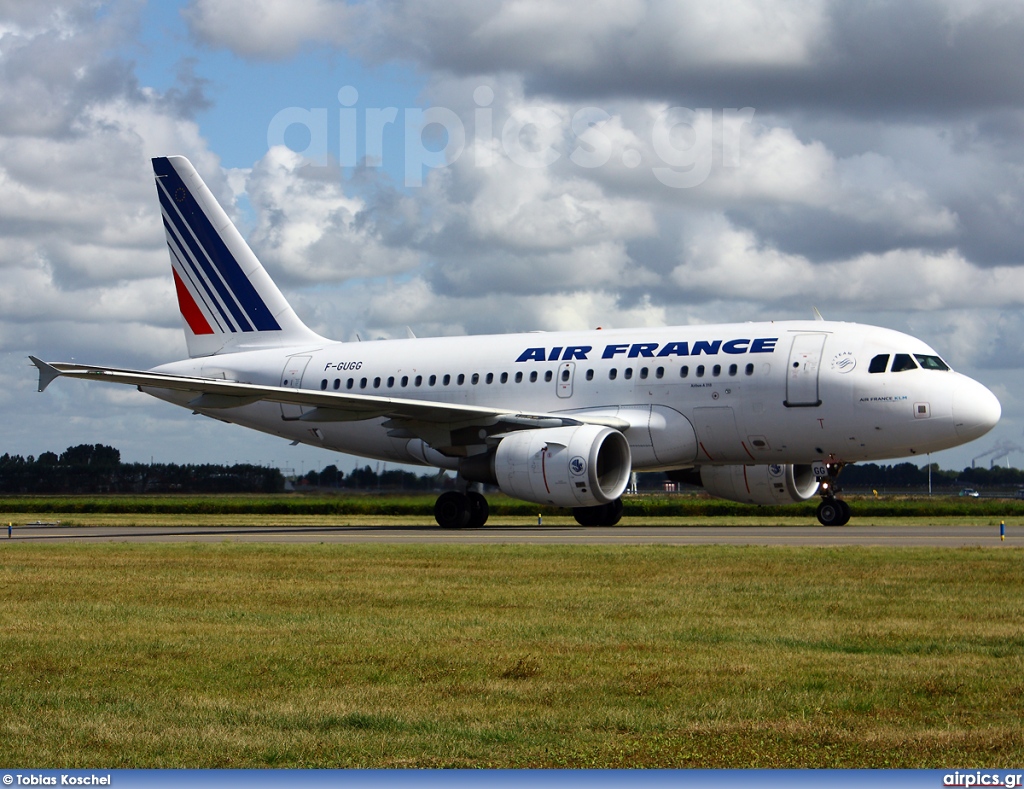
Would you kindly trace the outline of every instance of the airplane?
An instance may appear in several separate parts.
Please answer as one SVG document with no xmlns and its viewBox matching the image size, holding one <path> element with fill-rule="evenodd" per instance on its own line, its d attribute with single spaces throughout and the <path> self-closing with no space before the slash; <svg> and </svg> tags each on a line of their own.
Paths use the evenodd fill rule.
<svg viewBox="0 0 1024 789">
<path fill-rule="evenodd" d="M 964 444 L 990 431 L 1001 417 L 1001 403 L 983 384 L 952 370 L 932 347 L 911 336 L 887 328 L 817 319 L 650 328 L 338 342 L 321 337 L 301 321 L 190 162 L 183 156 L 153 158 L 152 162 L 189 358 L 143 371 L 29 358 L 38 369 L 40 393 L 58 376 L 123 384 L 199 414 L 332 451 L 456 472 L 456 488 L 438 497 L 433 514 L 442 528 L 482 527 L 489 517 L 484 484 L 521 500 L 570 509 L 582 526 L 614 525 L 622 517 L 622 495 L 634 471 L 665 471 L 670 479 L 698 484 L 715 497 L 764 506 L 820 499 L 816 516 L 823 525 L 844 525 L 851 517 L 849 504 L 837 497 L 837 477 L 845 464 L 920 455 Z"/>
</svg>

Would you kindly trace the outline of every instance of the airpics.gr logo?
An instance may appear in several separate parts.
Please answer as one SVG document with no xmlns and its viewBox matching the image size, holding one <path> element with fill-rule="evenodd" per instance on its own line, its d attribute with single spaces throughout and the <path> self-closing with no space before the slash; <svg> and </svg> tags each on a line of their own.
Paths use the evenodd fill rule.
<svg viewBox="0 0 1024 789">
<path fill-rule="evenodd" d="M 586 460 L 580 456 L 574 456 L 569 462 L 569 468 L 572 474 L 576 476 L 581 476 L 585 474 L 587 467 Z"/>
<path fill-rule="evenodd" d="M 852 372 L 855 368 L 857 363 L 855 357 L 852 352 L 842 352 L 835 355 L 831 361 L 831 369 L 839 373 L 844 374 Z"/>
</svg>

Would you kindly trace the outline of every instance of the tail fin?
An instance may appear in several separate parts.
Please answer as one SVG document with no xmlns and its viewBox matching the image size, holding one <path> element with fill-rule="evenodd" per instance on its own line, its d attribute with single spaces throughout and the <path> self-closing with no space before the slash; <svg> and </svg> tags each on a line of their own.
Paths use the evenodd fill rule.
<svg viewBox="0 0 1024 789">
<path fill-rule="evenodd" d="M 183 317 L 188 351 L 191 358 L 263 348 L 324 342 L 323 338 L 305 327 L 189 161 L 180 155 L 152 160 L 180 311 Z"/>
</svg>

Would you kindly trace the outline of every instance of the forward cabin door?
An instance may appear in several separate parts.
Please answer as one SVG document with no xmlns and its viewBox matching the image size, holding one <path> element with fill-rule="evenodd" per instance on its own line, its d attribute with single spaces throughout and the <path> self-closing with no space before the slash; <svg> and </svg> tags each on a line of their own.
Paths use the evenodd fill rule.
<svg viewBox="0 0 1024 789">
<path fill-rule="evenodd" d="M 792 343 L 787 373 L 787 384 L 785 406 L 790 407 L 814 407 L 822 405 L 819 395 L 819 374 L 824 345 L 827 335 L 823 333 L 795 334 Z"/>
</svg>

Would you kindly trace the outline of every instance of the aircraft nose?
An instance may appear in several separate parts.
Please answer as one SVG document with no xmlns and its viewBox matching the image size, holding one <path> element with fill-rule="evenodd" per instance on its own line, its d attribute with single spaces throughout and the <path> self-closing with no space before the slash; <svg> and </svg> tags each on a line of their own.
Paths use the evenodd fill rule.
<svg viewBox="0 0 1024 789">
<path fill-rule="evenodd" d="M 997 424 L 1001 415 L 1001 406 L 995 395 L 983 385 L 971 379 L 965 379 L 954 392 L 952 412 L 957 435 L 965 441 L 973 440 L 985 434 Z"/>
</svg>

